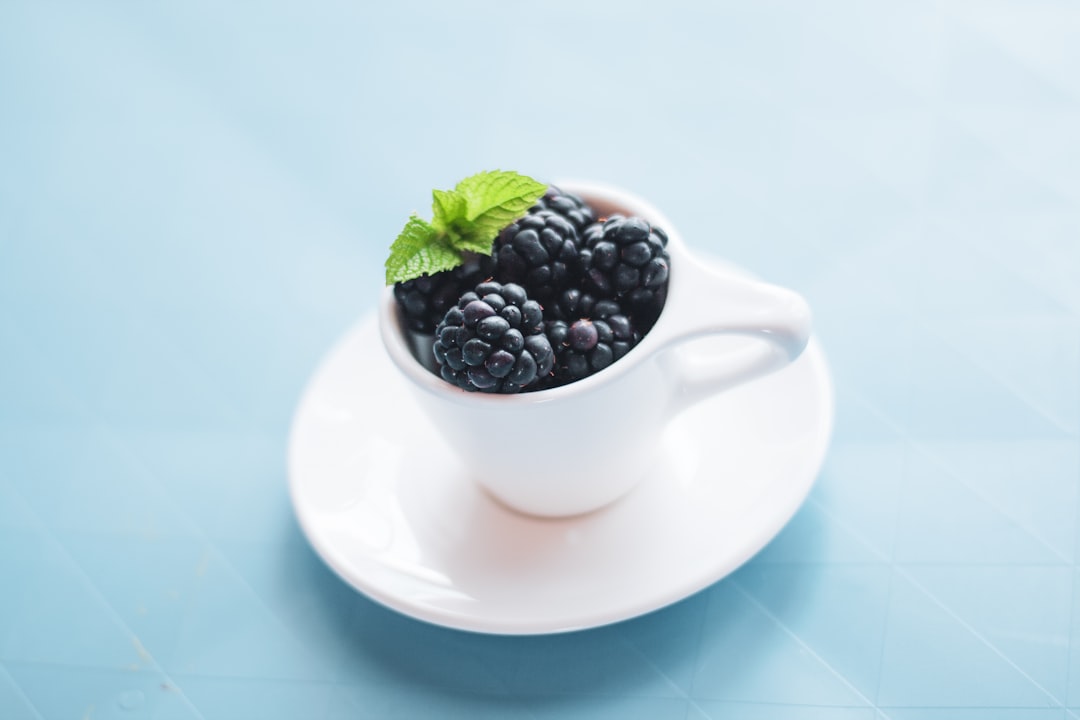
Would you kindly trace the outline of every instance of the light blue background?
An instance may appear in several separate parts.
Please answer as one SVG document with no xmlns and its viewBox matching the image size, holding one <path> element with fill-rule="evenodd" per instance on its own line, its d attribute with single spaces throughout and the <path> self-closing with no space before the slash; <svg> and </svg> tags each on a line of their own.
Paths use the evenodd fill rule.
<svg viewBox="0 0 1080 720">
<path fill-rule="evenodd" d="M 0 2 L 0 716 L 6 720 L 81 718 L 562 718 L 792 720 L 1055 720 L 1080 717 L 1080 496 L 1080 4 L 1073 2 L 780 2 L 654 3 L 70 2 Z M 424 625 L 375 606 L 336 579 L 312 554 L 290 514 L 284 467 L 286 432 L 301 388 L 330 343 L 373 304 L 387 246 L 411 210 L 426 211 L 430 189 L 495 166 L 543 177 L 585 177 L 619 184 L 665 209 L 691 243 L 807 295 L 836 377 L 839 424 L 820 482 L 792 524 L 760 555 L 728 579 L 664 611 L 603 629 L 563 636 L 516 639 L 471 635 Z"/>
</svg>

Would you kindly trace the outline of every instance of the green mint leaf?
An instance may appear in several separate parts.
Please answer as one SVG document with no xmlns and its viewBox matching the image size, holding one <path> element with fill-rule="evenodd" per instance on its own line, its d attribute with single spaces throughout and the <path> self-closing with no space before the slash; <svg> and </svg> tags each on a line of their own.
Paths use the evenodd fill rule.
<svg viewBox="0 0 1080 720">
<path fill-rule="evenodd" d="M 387 285 L 454 268 L 464 262 L 464 253 L 468 251 L 490 255 L 495 237 L 503 228 L 524 215 L 546 190 L 546 185 L 514 172 L 492 171 L 477 174 L 459 182 L 453 191 L 433 190 L 433 217 L 430 223 L 413 215 L 392 245 L 385 265 Z"/>
<path fill-rule="evenodd" d="M 453 240 L 453 246 L 463 252 L 472 252 L 483 255 L 492 255 L 494 241 L 502 227 L 491 230 L 470 226 L 468 232 L 457 235 Z"/>
<path fill-rule="evenodd" d="M 385 264 L 387 285 L 454 268 L 464 262 L 460 251 L 448 245 L 445 241 L 445 235 L 439 233 L 433 225 L 413 214 L 409 219 L 402 231 L 392 244 L 389 256 Z"/>
<path fill-rule="evenodd" d="M 547 186 L 528 177 L 511 171 L 491 171 L 476 174 L 458 183 L 454 191 L 464 197 L 466 205 L 465 223 L 459 226 L 459 237 L 453 239 L 454 245 L 460 249 L 490 254 L 492 242 L 500 230 L 524 215 L 546 191 Z"/>
<path fill-rule="evenodd" d="M 465 218 L 467 210 L 467 203 L 465 197 L 454 190 L 447 191 L 439 190 L 433 190 L 433 217 L 432 224 L 435 229 L 441 233 L 448 232 Z"/>
</svg>

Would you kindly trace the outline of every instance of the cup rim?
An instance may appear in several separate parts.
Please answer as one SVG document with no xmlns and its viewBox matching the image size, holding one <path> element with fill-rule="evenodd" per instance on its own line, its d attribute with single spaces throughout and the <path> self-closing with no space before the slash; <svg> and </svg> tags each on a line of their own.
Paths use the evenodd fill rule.
<svg viewBox="0 0 1080 720">
<path fill-rule="evenodd" d="M 663 344 L 666 306 L 649 332 L 624 356 L 606 368 L 579 380 L 554 388 L 510 394 L 470 392 L 447 382 L 424 366 L 413 354 L 409 346 L 401 313 L 391 285 L 382 288 L 378 313 L 380 337 L 384 346 L 396 367 L 418 387 L 428 393 L 455 403 L 478 407 L 511 407 L 539 405 L 581 395 L 613 382 L 632 371 L 652 356 Z M 588 202 L 598 204 L 629 216 L 637 216 L 662 229 L 668 236 L 667 248 L 671 259 L 668 282 L 670 287 L 679 273 L 679 266 L 687 252 L 681 236 L 664 214 L 649 202 L 630 192 L 608 184 L 592 181 L 565 179 L 550 184 L 580 196 Z"/>
</svg>

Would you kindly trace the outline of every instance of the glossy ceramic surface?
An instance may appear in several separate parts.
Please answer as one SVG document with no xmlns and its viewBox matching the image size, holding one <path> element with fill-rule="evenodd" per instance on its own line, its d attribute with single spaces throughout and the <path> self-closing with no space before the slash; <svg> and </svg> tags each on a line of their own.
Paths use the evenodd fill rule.
<svg viewBox="0 0 1080 720">
<path fill-rule="evenodd" d="M 466 392 L 441 380 L 416 356 L 415 337 L 405 331 L 392 287 L 383 289 L 378 316 L 380 335 L 392 362 L 404 377 L 423 413 L 429 417 L 472 477 L 505 504 L 524 513 L 547 517 L 566 517 L 596 510 L 619 498 L 637 484 L 657 460 L 664 426 L 682 409 L 712 395 L 787 365 L 803 351 L 811 332 L 810 309 L 797 293 L 746 276 L 722 265 L 703 263 L 692 253 L 672 223 L 648 202 L 616 187 L 596 183 L 560 182 L 559 186 L 586 199 L 601 217 L 619 213 L 642 218 L 667 232 L 671 266 L 666 304 L 656 324 L 626 356 L 599 373 L 545 392 L 498 395 Z M 695 362 L 687 350 L 688 340 L 705 336 L 738 336 L 733 352 L 715 354 L 710 362 Z M 603 434 L 602 445 L 617 443 L 617 451 L 605 452 L 585 438 Z M 419 349 L 430 357 L 430 341 Z"/>
<path fill-rule="evenodd" d="M 639 487 L 613 505 L 588 515 L 565 519 L 537 519 L 508 510 L 480 489 L 423 414 L 378 342 L 374 319 L 369 317 L 350 331 L 328 357 L 309 385 L 296 417 L 290 445 L 290 482 L 293 501 L 304 532 L 322 557 L 344 580 L 379 602 L 413 617 L 455 628 L 502 634 L 537 634 L 582 629 L 626 619 L 672 603 L 721 578 L 747 560 L 780 530 L 802 502 L 817 475 L 832 427 L 832 390 L 824 358 L 815 343 L 790 367 L 705 401 L 675 418 L 662 433 L 661 452 Z M 724 348 L 694 346 L 699 353 L 731 352 L 737 341 L 726 339 Z M 598 446 L 618 447 L 618 438 L 593 437 Z"/>
</svg>

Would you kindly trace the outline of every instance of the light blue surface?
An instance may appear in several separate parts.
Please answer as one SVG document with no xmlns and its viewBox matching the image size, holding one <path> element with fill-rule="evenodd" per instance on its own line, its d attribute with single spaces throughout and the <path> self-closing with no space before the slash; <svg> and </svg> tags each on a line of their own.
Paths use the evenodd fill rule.
<svg viewBox="0 0 1080 720">
<path fill-rule="evenodd" d="M 0 718 L 326 719 L 407 717 L 734 720 L 1057 720 L 1080 717 L 1080 136 L 1080 4 L 1023 2 L 428 3 L 81 3 L 5 1 L 0 17 Z M 353 593 L 317 560 L 298 531 L 287 499 L 284 459 L 287 428 L 301 387 L 334 338 L 374 304 L 386 248 L 410 210 L 426 210 L 430 189 L 489 167 L 611 182 L 643 195 L 667 212 L 695 248 L 723 256 L 808 296 L 835 375 L 839 405 L 835 439 L 818 485 L 789 528 L 732 577 L 670 608 L 607 628 L 552 638 L 492 638 L 431 627 L 394 614 Z"/>
</svg>

